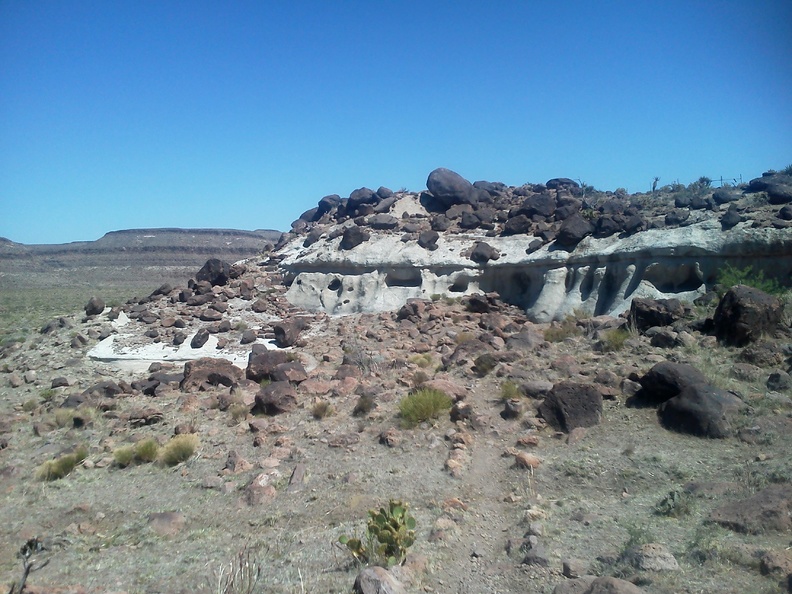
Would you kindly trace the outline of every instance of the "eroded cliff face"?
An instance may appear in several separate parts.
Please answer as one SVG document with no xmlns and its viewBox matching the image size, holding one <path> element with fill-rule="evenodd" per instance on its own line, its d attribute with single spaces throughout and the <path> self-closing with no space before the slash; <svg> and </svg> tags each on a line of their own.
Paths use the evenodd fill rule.
<svg viewBox="0 0 792 594">
<path fill-rule="evenodd" d="M 367 229 L 371 239 L 349 250 L 340 249 L 342 226 L 329 226 L 319 240 L 305 248 L 304 236 L 296 237 L 281 249 L 281 266 L 291 284 L 286 296 L 292 304 L 311 310 L 321 310 L 335 315 L 393 310 L 411 298 L 454 297 L 477 292 L 497 291 L 503 300 L 522 307 L 533 322 L 544 322 L 561 319 L 577 310 L 596 315 L 618 315 L 627 309 L 633 297 L 674 297 L 689 301 L 705 293 L 715 280 L 718 270 L 727 263 L 738 267 L 753 266 L 755 270 L 772 271 L 773 276 L 788 277 L 792 272 L 792 230 L 785 228 L 754 227 L 749 220 L 724 231 L 715 213 L 685 227 L 651 229 L 627 236 L 617 235 L 602 238 L 586 237 L 571 250 L 561 249 L 554 240 L 536 249 L 538 243 L 533 235 L 490 236 L 478 230 L 465 233 L 441 233 L 434 250 L 423 249 L 412 236 L 394 231 Z M 479 241 L 497 250 L 498 258 L 478 263 L 469 256 Z"/>
</svg>

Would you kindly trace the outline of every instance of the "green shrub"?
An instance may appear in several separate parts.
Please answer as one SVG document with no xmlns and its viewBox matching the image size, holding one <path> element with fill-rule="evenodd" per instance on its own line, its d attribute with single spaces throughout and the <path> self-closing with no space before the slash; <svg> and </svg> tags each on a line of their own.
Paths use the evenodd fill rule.
<svg viewBox="0 0 792 594">
<path fill-rule="evenodd" d="M 605 332 L 602 338 L 602 348 L 603 352 L 614 352 L 619 351 L 624 347 L 625 343 L 630 337 L 630 331 L 624 328 L 616 328 Z"/>
<path fill-rule="evenodd" d="M 403 424 L 407 427 L 413 427 L 426 420 L 437 418 L 442 411 L 450 409 L 452 405 L 452 399 L 444 393 L 435 389 L 422 388 L 416 391 L 402 399 L 399 404 L 399 411 Z"/>
<path fill-rule="evenodd" d="M 677 518 L 684 516 L 690 515 L 693 509 L 693 497 L 687 492 L 682 489 L 676 489 L 669 492 L 659 503 L 655 505 L 655 514 Z"/>
<path fill-rule="evenodd" d="M 228 411 L 235 422 L 238 422 L 246 418 L 248 413 L 250 412 L 250 407 L 244 404 L 240 403 L 235 403 L 229 406 Z"/>
<path fill-rule="evenodd" d="M 567 338 L 578 336 L 582 335 L 582 329 L 578 326 L 575 317 L 567 317 L 563 322 L 553 322 L 550 327 L 545 330 L 544 335 L 544 339 L 549 342 L 561 342 Z"/>
<path fill-rule="evenodd" d="M 44 463 L 38 468 L 36 475 L 39 480 L 50 481 L 57 480 L 65 477 L 79 464 L 87 457 L 87 448 L 84 446 L 79 446 L 75 451 Z"/>
<path fill-rule="evenodd" d="M 135 457 L 135 447 L 130 445 L 120 447 L 113 451 L 113 457 L 116 464 L 121 467 L 124 468 L 130 465 L 133 461 Z"/>
<path fill-rule="evenodd" d="M 434 362 L 432 355 L 427 353 L 413 355 L 409 358 L 409 362 L 414 364 L 423 369 L 430 367 Z"/>
<path fill-rule="evenodd" d="M 787 175 L 792 175 L 792 164 L 787 166 L 781 170 L 781 173 Z"/>
<path fill-rule="evenodd" d="M 170 439 L 166 445 L 161 448 L 159 455 L 159 460 L 164 464 L 168 466 L 174 466 L 189 459 L 194 453 L 198 446 L 199 442 L 198 437 L 194 434 L 181 434 Z"/>
<path fill-rule="evenodd" d="M 75 409 L 63 408 L 59 408 L 55 410 L 55 421 L 58 427 L 66 427 L 73 424 L 75 413 Z"/>
<path fill-rule="evenodd" d="M 147 463 L 154 462 L 157 458 L 159 454 L 159 445 L 155 439 L 151 438 L 147 438 L 137 443 L 134 447 L 134 453 L 136 461 Z"/>
<path fill-rule="evenodd" d="M 724 292 L 735 285 L 746 285 L 760 290 L 766 293 L 777 295 L 784 293 L 784 290 L 776 279 L 768 279 L 764 277 L 764 271 L 753 272 L 753 266 L 748 266 L 742 269 L 733 267 L 727 263 L 717 272 L 717 284 L 722 286 Z"/>
<path fill-rule="evenodd" d="M 521 397 L 522 393 L 517 383 L 511 380 L 506 380 L 501 385 L 501 398 L 504 400 L 508 400 L 517 399 Z"/>
<path fill-rule="evenodd" d="M 401 562 L 406 555 L 407 550 L 415 541 L 415 520 L 408 511 L 408 504 L 391 499 L 387 507 L 382 507 L 378 510 L 369 510 L 366 534 L 367 542 L 365 543 L 359 538 L 342 535 L 338 541 L 349 550 L 357 562 L 364 564 L 371 562 L 382 563 L 386 568 Z"/>
<path fill-rule="evenodd" d="M 318 420 L 323 419 L 330 416 L 334 414 L 334 410 L 332 406 L 329 402 L 322 400 L 316 402 L 312 408 L 312 416 Z"/>
<path fill-rule="evenodd" d="M 376 406 L 375 399 L 371 396 L 367 394 L 362 394 L 359 398 L 352 412 L 353 416 L 364 416 L 370 413 Z"/>
<path fill-rule="evenodd" d="M 126 467 L 134 462 L 139 463 L 150 463 L 155 461 L 158 457 L 160 448 L 156 440 L 152 438 L 147 438 L 133 445 L 123 446 L 117 449 L 113 453 L 114 460 L 119 467 Z"/>
</svg>

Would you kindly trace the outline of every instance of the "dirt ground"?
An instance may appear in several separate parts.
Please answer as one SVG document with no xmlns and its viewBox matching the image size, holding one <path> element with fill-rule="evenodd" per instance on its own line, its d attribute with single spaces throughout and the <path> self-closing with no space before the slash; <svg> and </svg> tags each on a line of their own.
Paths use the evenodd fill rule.
<svg viewBox="0 0 792 594">
<path fill-rule="evenodd" d="M 553 592 L 566 560 L 583 573 L 623 577 L 651 594 L 779 592 L 781 576 L 763 571 L 762 556 L 769 551 L 789 555 L 791 533 L 740 534 L 707 520 L 712 510 L 773 484 L 792 481 L 788 438 L 792 424 L 789 394 L 769 393 L 764 384 L 770 370 L 756 368 L 753 378 L 734 372 L 739 350 L 716 346 L 709 336 L 695 334 L 696 344 L 670 349 L 652 347 L 647 337 L 633 335 L 618 352 L 598 353 L 594 339 L 581 332 L 503 362 L 482 377 L 467 364 L 443 366 L 441 360 L 463 333 L 479 334 L 478 320 L 458 301 L 436 302 L 439 324 L 432 351 L 403 332 L 392 314 L 316 319 L 303 346 L 291 350 L 313 378 L 331 382 L 351 343 L 370 358 L 350 390 L 338 385 L 324 394 L 302 393 L 296 411 L 262 419 L 265 431 L 254 435 L 249 424 L 257 418 L 221 403 L 229 388 L 186 392 L 173 385 L 153 397 L 134 391 L 85 413 L 86 422 L 78 428 L 61 412 L 63 400 L 103 380 L 143 380 L 148 373 L 128 372 L 85 356 L 95 339 L 79 349 L 70 347 L 69 339 L 107 325 L 104 315 L 85 321 L 78 313 L 69 318 L 73 326 L 45 336 L 34 332 L 3 350 L 0 370 L 0 490 L 0 583 L 9 585 L 22 577 L 23 562 L 16 554 L 28 539 L 39 538 L 47 547 L 34 558 L 50 562 L 26 578 L 30 592 L 110 592 L 145 593 L 218 592 L 217 577 L 245 549 L 263 572 L 255 592 L 290 593 L 349 592 L 359 569 L 348 551 L 336 543 L 341 535 L 363 534 L 368 510 L 395 498 L 407 502 L 417 522 L 417 539 L 397 575 L 410 592 L 466 593 Z M 627 407 L 630 373 L 644 374 L 655 363 L 669 358 L 696 366 L 715 383 L 737 392 L 750 406 L 733 421 L 734 437 L 709 439 L 670 432 L 659 425 L 655 409 Z M 571 435 L 554 431 L 536 418 L 537 400 L 523 395 L 518 418 L 504 418 L 503 384 L 513 380 L 551 382 L 569 379 L 607 386 L 602 423 Z M 444 378 L 464 387 L 476 421 L 453 423 L 447 413 L 413 428 L 403 428 L 398 413 L 398 402 L 418 383 L 421 379 Z M 184 423 L 192 425 L 201 443 L 193 457 L 173 467 L 152 463 L 119 467 L 112 456 L 120 446 L 152 437 L 162 444 Z M 636 568 L 626 553 L 633 545 L 660 543 L 677 559 L 678 570 L 650 571 Z M 79 443 L 89 447 L 86 460 L 60 481 L 37 480 L 37 467 Z M 249 483 L 264 472 L 274 490 L 251 505 Z M 525 563 L 521 543 L 531 533 L 541 546 L 543 562 Z M 361 391 L 375 392 L 377 407 L 365 416 L 352 415 Z M 129 413 L 155 407 L 162 420 L 141 426 L 129 423 Z M 516 467 L 514 451 L 530 452 L 542 460 L 536 469 Z M 446 461 L 454 448 L 461 451 L 458 477 L 450 474 Z M 316 400 L 328 401 L 334 413 L 317 420 L 313 412 Z M 379 437 L 385 430 L 396 429 L 399 443 L 384 446 Z M 541 334 L 549 327 L 531 325 L 513 311 L 517 324 Z M 53 378 L 67 376 L 69 386 L 51 388 Z M 689 495 L 685 488 L 690 483 L 710 485 Z M 296 468 L 305 469 L 304 481 L 290 481 Z M 227 469 L 230 454 L 244 462 Z M 414 356 L 427 349 L 430 364 Z M 740 439 L 742 428 L 757 439 Z M 12 388 L 14 373 L 24 381 Z M 238 342 L 241 326 L 229 339 Z"/>
</svg>

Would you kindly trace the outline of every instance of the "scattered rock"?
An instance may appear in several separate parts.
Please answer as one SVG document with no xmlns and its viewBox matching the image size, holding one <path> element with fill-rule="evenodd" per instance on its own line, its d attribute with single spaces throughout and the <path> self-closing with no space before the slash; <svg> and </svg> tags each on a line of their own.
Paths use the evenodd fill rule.
<svg viewBox="0 0 792 594">
<path fill-rule="evenodd" d="M 577 427 L 589 427 L 599 424 L 602 416 L 602 396 L 600 391 L 592 385 L 566 381 L 554 385 L 538 409 L 540 416 L 556 429 L 568 432 Z"/>
<path fill-rule="evenodd" d="M 715 332 L 718 340 L 727 345 L 744 346 L 751 342 L 755 342 L 764 335 L 773 335 L 781 322 L 783 313 L 783 304 L 779 299 L 752 287 L 738 285 L 729 289 L 719 303 L 714 316 Z"/>
</svg>

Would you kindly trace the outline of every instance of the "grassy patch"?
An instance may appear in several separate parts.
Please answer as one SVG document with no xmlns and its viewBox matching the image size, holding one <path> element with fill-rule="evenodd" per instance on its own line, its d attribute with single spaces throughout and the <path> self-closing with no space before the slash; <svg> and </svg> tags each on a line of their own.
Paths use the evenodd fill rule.
<svg viewBox="0 0 792 594">
<path fill-rule="evenodd" d="M 544 335 L 544 339 L 549 342 L 561 342 L 565 339 L 582 335 L 582 330 L 577 324 L 577 319 L 571 316 L 560 322 L 553 322 L 550 327 L 545 330 Z"/>
<path fill-rule="evenodd" d="M 418 390 L 402 399 L 399 404 L 399 412 L 402 420 L 402 424 L 407 427 L 413 427 L 424 421 L 437 418 L 442 411 L 450 409 L 452 405 L 452 400 L 448 395 L 438 390 L 425 388 Z"/>
<path fill-rule="evenodd" d="M 87 457 L 87 448 L 80 446 L 73 452 L 45 462 L 37 469 L 36 476 L 39 480 L 46 481 L 51 481 L 61 479 L 68 475 L 79 464 Z"/>
<path fill-rule="evenodd" d="M 169 440 L 167 444 L 161 448 L 159 455 L 159 460 L 165 465 L 170 466 L 174 466 L 187 460 L 194 454 L 199 444 L 198 437 L 194 434 L 184 434 L 175 436 Z"/>
</svg>

